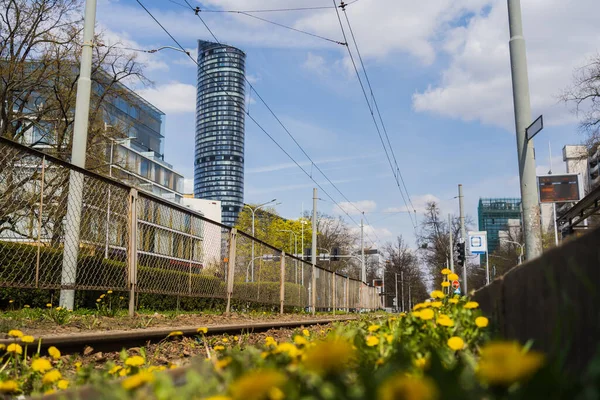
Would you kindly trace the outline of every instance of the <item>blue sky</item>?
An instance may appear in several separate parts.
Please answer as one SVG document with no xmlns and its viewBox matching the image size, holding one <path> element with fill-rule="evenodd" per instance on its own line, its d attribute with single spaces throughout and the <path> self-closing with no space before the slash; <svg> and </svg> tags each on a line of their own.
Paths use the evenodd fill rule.
<svg viewBox="0 0 600 400">
<path fill-rule="evenodd" d="M 519 196 L 519 191 L 511 91 L 506 2 L 499 0 L 430 0 L 423 2 L 391 0 L 360 0 L 347 9 L 406 187 L 418 212 L 429 199 L 439 201 L 445 214 L 458 212 L 457 183 L 464 184 L 466 212 L 476 218 L 478 197 Z M 406 210 L 344 47 L 260 22 L 234 13 L 201 13 L 219 40 L 240 48 L 247 52 L 247 73 L 256 88 L 308 154 L 352 203 L 365 212 L 372 225 L 367 228 L 369 238 L 381 244 L 401 233 L 413 247 L 415 241 L 412 224 L 406 212 L 391 214 L 385 212 Z M 548 142 L 552 143 L 554 171 L 561 171 L 561 147 L 583 140 L 577 132 L 576 117 L 557 98 L 569 83 L 574 69 L 599 50 L 600 29 L 595 19 L 600 11 L 600 3 L 590 0 L 571 1 L 524 1 L 523 12 L 528 55 L 533 117 L 543 113 L 546 127 L 536 140 L 537 165 L 540 173 L 548 171 Z M 154 85 L 150 87 L 136 87 L 140 94 L 166 113 L 165 160 L 191 180 L 193 176 L 196 66 L 185 55 L 168 49 L 154 54 L 137 53 Z M 276 208 L 285 217 L 294 218 L 311 208 L 313 182 L 249 120 L 246 122 L 245 203 L 260 203 L 276 198 L 283 203 Z M 175 44 L 134 0 L 99 0 L 96 29 L 104 31 L 108 43 L 119 43 L 125 47 L 149 49 Z M 195 55 L 196 40 L 212 38 L 194 13 L 168 0 L 141 0 L 178 41 Z M 339 41 L 343 40 L 334 9 L 297 12 L 255 14 Z M 239 10 L 333 5 L 329 0 L 211 0 L 203 2 L 189 1 L 205 9 Z M 310 163 L 254 95 L 248 101 L 251 115 L 310 173 Z M 313 167 L 312 175 L 338 203 L 346 201 Z M 324 193 L 320 193 L 319 209 L 330 214 L 341 214 Z M 357 222 L 360 218 L 353 206 L 341 204 Z"/>
</svg>

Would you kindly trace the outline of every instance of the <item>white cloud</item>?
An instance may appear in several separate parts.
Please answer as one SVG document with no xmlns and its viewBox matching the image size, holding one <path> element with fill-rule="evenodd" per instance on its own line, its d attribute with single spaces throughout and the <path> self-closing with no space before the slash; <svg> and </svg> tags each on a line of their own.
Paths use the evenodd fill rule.
<svg viewBox="0 0 600 400">
<path fill-rule="evenodd" d="M 196 102 L 196 86 L 174 81 L 166 84 L 158 85 L 157 87 L 138 90 L 138 94 L 164 112 L 168 114 L 195 112 Z"/>
<path fill-rule="evenodd" d="M 391 207 L 384 209 L 384 212 L 390 213 L 403 212 L 413 212 L 415 209 L 417 213 L 424 213 L 426 210 L 427 203 L 431 202 L 435 202 L 439 204 L 441 201 L 439 198 L 432 194 L 425 194 L 411 197 L 411 201 L 414 208 L 413 210 L 409 202 L 409 206 Z"/>
<path fill-rule="evenodd" d="M 339 202 L 338 204 L 339 206 L 334 208 L 333 212 L 337 214 L 359 215 L 363 212 L 367 213 L 376 210 L 377 206 L 375 201 L 371 200 L 360 200 L 362 201 L 350 202 Z"/>
<path fill-rule="evenodd" d="M 313 52 L 308 52 L 307 57 L 305 61 L 302 66 L 305 69 L 320 75 L 325 73 L 327 68 L 326 62 L 324 57 L 311 53 Z"/>
<path fill-rule="evenodd" d="M 168 71 L 169 67 L 167 63 L 162 60 L 160 53 L 153 53 L 153 54 L 127 49 L 132 49 L 147 50 L 148 48 L 131 39 L 129 34 L 125 32 L 115 32 L 108 29 L 99 24 L 99 31 L 102 35 L 103 40 L 102 44 L 106 46 L 112 46 L 116 47 L 118 51 L 133 55 L 136 57 L 136 61 L 145 65 L 147 71 L 155 71 L 159 70 Z"/>
<path fill-rule="evenodd" d="M 450 28 L 445 34 L 442 48 L 449 58 L 449 64 L 442 74 L 439 82 L 413 95 L 413 107 L 416 111 L 432 113 L 466 121 L 479 121 L 486 124 L 501 126 L 510 131 L 514 130 L 514 123 L 508 42 L 509 38 L 506 0 L 492 0 L 488 14 L 483 9 L 464 26 Z M 575 4 L 558 0 L 522 2 L 524 30 L 526 42 L 532 109 L 532 117 L 543 114 L 548 125 L 556 125 L 571 122 L 574 118 L 564 105 L 558 102 L 558 96 L 563 88 L 569 85 L 574 68 L 583 65 L 588 57 L 598 49 L 600 30 L 596 17 L 600 9 L 600 3 L 595 0 L 580 0 Z"/>
<path fill-rule="evenodd" d="M 562 156 L 553 156 L 552 159 L 552 174 L 559 174 L 566 173 L 566 164 L 563 160 Z M 536 175 L 547 175 L 550 170 L 550 165 L 546 163 L 547 164 L 541 164 L 537 165 L 536 170 Z"/>
</svg>

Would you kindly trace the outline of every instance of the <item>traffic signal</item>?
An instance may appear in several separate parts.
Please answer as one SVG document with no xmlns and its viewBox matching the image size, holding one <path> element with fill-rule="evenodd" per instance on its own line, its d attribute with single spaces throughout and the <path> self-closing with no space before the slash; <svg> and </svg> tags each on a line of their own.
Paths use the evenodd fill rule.
<svg viewBox="0 0 600 400">
<path fill-rule="evenodd" d="M 333 248 L 332 251 L 331 261 L 339 261 L 339 256 L 338 258 L 339 252 L 339 248 Z"/>
<path fill-rule="evenodd" d="M 464 266 L 466 260 L 465 247 L 466 247 L 464 242 L 460 242 L 456 244 L 457 255 L 458 259 L 458 263 L 460 266 Z"/>
</svg>

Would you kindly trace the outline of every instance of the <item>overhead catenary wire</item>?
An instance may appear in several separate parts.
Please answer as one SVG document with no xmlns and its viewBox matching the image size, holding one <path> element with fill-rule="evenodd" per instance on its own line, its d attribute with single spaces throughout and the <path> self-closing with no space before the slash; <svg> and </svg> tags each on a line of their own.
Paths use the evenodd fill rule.
<svg viewBox="0 0 600 400">
<path fill-rule="evenodd" d="M 317 181 L 289 154 L 261 124 L 252 116 L 246 113 L 250 119 L 254 122 L 261 131 L 267 135 L 280 150 L 313 181 L 322 192 L 345 214 L 354 224 L 359 225 Z M 141 2 L 140 0 L 135 0 L 146 12 L 161 28 L 188 56 L 197 66 L 198 63 L 177 40 L 157 19 Z M 246 77 L 244 77 L 246 81 L 251 87 L 255 94 L 263 103 L 284 129 L 292 138 L 298 146 L 300 146 L 293 137 L 289 132 L 285 126 L 251 84 Z M 311 162 L 311 166 L 314 165 L 334 188 L 345 198 L 347 199 L 323 172 L 319 168 L 310 158 Z M 218 43 L 221 44 L 201 17 L 198 16 L 204 25 Z M 238 101 L 230 94 L 225 89 L 224 93 L 233 101 Z M 222 86 L 222 84 L 210 76 L 210 79 L 219 86 Z M 308 156 L 301 147 L 300 148 L 308 158 Z M 369 240 L 373 241 L 369 236 Z M 190 4 L 185 0 L 188 5 Z"/>
<path fill-rule="evenodd" d="M 360 209 L 343 194 L 339 188 L 338 188 L 312 159 L 303 148 L 277 115 L 251 83 L 245 76 L 244 78 L 247 83 L 254 92 L 255 95 L 267 109 L 274 118 L 305 156 L 311 163 L 311 167 L 314 166 L 336 191 L 354 208 L 360 213 L 364 213 Z M 195 13 L 212 37 L 218 44 L 222 44 L 201 16 L 197 13 Z M 330 198 L 336 205 L 341 210 L 356 224 L 358 224 L 338 203 L 334 201 L 332 197 L 328 195 Z M 314 181 L 312 173 L 308 176 Z M 184 0 L 188 5 L 192 8 L 188 1 L 189 0 Z M 368 225 L 370 225 L 367 219 L 365 219 Z M 226 54 L 225 57 L 229 57 Z"/>
<path fill-rule="evenodd" d="M 369 98 L 352 53 L 349 46 L 346 46 L 352 64 L 358 79 L 362 91 L 368 106 L 373 121 L 391 169 L 394 176 L 403 201 L 407 208 L 410 206 L 406 199 L 400 184 L 400 180 L 398 176 L 399 168 L 394 168 L 391 158 L 384 141 L 382 133 L 369 100 Z M 344 27 L 336 5 L 336 12 L 342 33 L 345 41 L 348 42 Z M 416 221 L 413 221 L 412 214 L 408 214 L 414 229 L 416 230 L 417 226 Z M 336 4 L 336 0 L 332 0 L 335 6 Z M 408 191 L 406 196 L 410 197 Z"/>
</svg>

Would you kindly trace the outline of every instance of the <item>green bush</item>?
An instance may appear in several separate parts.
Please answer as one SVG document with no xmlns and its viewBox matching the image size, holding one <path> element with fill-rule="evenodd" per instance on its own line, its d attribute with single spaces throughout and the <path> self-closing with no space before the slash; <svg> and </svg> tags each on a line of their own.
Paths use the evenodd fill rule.
<svg viewBox="0 0 600 400">
<path fill-rule="evenodd" d="M 265 304 L 280 304 L 280 286 L 279 282 L 235 282 L 233 288 L 233 297 L 238 300 L 243 300 Z M 308 296 L 308 292 L 306 288 L 297 284 L 285 282 L 285 296 L 284 305 L 289 306 L 300 306 L 307 304 Z"/>
</svg>

